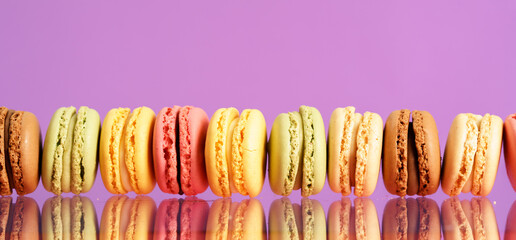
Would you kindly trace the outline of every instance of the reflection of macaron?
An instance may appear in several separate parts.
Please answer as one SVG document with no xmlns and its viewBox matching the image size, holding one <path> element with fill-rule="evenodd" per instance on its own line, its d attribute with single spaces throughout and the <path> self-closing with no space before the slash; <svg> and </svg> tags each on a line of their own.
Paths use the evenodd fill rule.
<svg viewBox="0 0 516 240">
<path fill-rule="evenodd" d="M 354 107 L 336 108 L 331 117 L 328 132 L 328 179 L 331 190 L 348 196 L 351 192 L 351 187 L 355 187 L 354 195 L 359 196 L 369 196 L 375 189 L 378 177 L 380 166 L 381 148 L 383 133 L 383 122 L 381 118 L 378 114 L 367 112 L 363 116 L 355 111 Z"/>
<path fill-rule="evenodd" d="M 170 199 L 164 200 L 160 203 L 154 224 L 154 230 L 153 239 L 157 240 L 160 239 L 205 239 L 205 233 L 209 207 L 206 201 L 195 198 L 186 198 L 185 200 L 181 199 Z"/>
<path fill-rule="evenodd" d="M 96 111 L 87 107 L 81 107 L 76 115 L 75 107 L 63 108 L 57 110 L 54 114 L 50 122 L 46 135 L 43 153 L 42 168 L 42 181 L 45 189 L 56 194 L 60 194 L 63 192 L 72 192 L 76 194 L 87 192 L 91 189 L 95 179 L 97 168 L 97 150 L 100 125 L 100 117 Z"/>
<path fill-rule="evenodd" d="M 12 204 L 9 196 L 4 198 L 0 198 L 0 239 L 40 239 L 40 218 L 39 207 L 34 199 L 26 197 L 18 197 L 15 204 Z"/>
<path fill-rule="evenodd" d="M 232 203 L 230 198 L 220 198 L 215 200 L 210 207 L 209 212 L 206 230 L 206 239 L 227 239 L 229 235 L 230 215 L 231 207 Z"/>
<path fill-rule="evenodd" d="M 223 108 L 216 111 L 211 120 L 208 129 L 205 152 L 206 156 L 206 168 L 210 187 L 215 194 L 219 196 L 230 196 L 232 192 L 236 192 L 253 197 L 257 196 L 261 191 L 263 186 L 265 175 L 266 145 L 267 137 L 267 133 L 264 116 L 259 110 L 253 109 L 245 109 L 238 118 L 238 111 L 233 108 Z"/>
<path fill-rule="evenodd" d="M 89 239 L 96 238 L 98 231 L 96 211 L 90 199 L 86 197 L 75 196 L 72 198 L 64 198 L 60 196 L 56 196 L 46 200 L 42 212 L 42 227 L 43 239 Z"/>
<path fill-rule="evenodd" d="M 364 198 L 358 198 L 354 200 L 354 206 L 349 198 L 343 198 L 332 203 L 328 211 L 328 239 L 380 239 L 380 231 L 376 207 L 370 199 Z"/>
<path fill-rule="evenodd" d="M 15 188 L 18 195 L 23 195 L 31 193 L 35 190 L 39 182 L 40 172 L 40 166 L 39 162 L 40 158 L 41 138 L 39 123 L 36 117 L 32 113 L 23 111 L 16 111 L 10 110 L 4 107 L 0 107 L 0 195 L 8 195 L 12 194 L 12 189 Z"/>
<path fill-rule="evenodd" d="M 504 239 L 516 239 L 516 199 L 512 204 L 507 216 L 505 228 Z"/>
<path fill-rule="evenodd" d="M 156 122 L 154 127 L 153 144 L 154 168 L 158 185 L 163 192 L 175 194 L 184 193 L 187 195 L 195 195 L 203 192 L 207 189 L 208 185 L 205 166 L 204 149 L 207 128 L 209 123 L 208 117 L 203 109 L 189 106 L 184 107 L 174 106 L 173 108 L 165 107 L 158 113 Z"/>
<path fill-rule="evenodd" d="M 135 108 L 131 115 L 129 109 L 121 108 L 110 110 L 104 120 L 101 132 L 99 151 L 100 170 L 104 184 L 108 191 L 114 194 L 122 194 L 132 191 L 138 194 L 146 194 L 151 192 L 155 185 L 155 181 L 152 156 L 152 134 L 154 125 L 155 115 L 153 111 L 146 107 Z"/>
<path fill-rule="evenodd" d="M 301 208 L 296 204 L 292 204 L 288 198 L 282 198 L 274 201 L 271 206 L 269 214 L 269 239 L 326 239 L 326 223 L 325 214 L 321 204 L 316 200 L 305 198 L 301 199 Z"/>
<path fill-rule="evenodd" d="M 259 200 L 253 199 L 246 199 L 237 204 L 232 212 L 230 220 L 231 219 L 229 227 L 230 231 L 228 239 L 266 239 L 266 230 L 265 217 L 264 213 L 263 208 Z"/>
<path fill-rule="evenodd" d="M 156 208 L 154 201 L 150 197 L 144 196 L 138 196 L 134 199 L 130 199 L 125 196 L 112 196 L 107 202 L 104 207 L 101 220 L 100 235 L 100 239 L 152 239 L 152 231 Z"/>
<path fill-rule="evenodd" d="M 384 135 L 383 156 L 383 178 L 386 188 L 391 194 L 395 194 L 401 196 L 418 194 L 423 196 L 435 193 L 439 186 L 441 166 L 440 148 L 436 124 L 431 114 L 425 111 L 412 111 L 412 121 L 410 121 L 411 111 L 404 109 L 392 112 L 386 120 Z"/>
<path fill-rule="evenodd" d="M 457 115 L 451 126 L 446 145 L 443 163 L 442 178 L 442 188 L 445 193 L 451 196 L 455 196 L 461 192 L 471 192 L 475 195 L 482 196 L 486 196 L 491 190 L 494 184 L 500 156 L 503 129 L 502 128 L 503 123 L 501 119 L 494 115 L 487 114 L 483 116 L 468 113 Z"/>
<path fill-rule="evenodd" d="M 443 201 L 441 208 L 444 239 L 498 239 L 500 238 L 495 214 L 490 201 L 486 198 L 474 198 L 469 201 L 466 200 L 460 201 L 456 198 L 451 198 Z"/>
<path fill-rule="evenodd" d="M 504 155 L 506 167 L 507 174 L 513 188 L 516 192 L 516 114 L 511 114 L 505 119 L 504 126 L 504 134 L 503 132 L 504 138 Z"/>
<path fill-rule="evenodd" d="M 399 198 L 391 200 L 386 204 L 382 222 L 382 234 L 384 239 L 441 239 L 439 207 L 434 200 L 426 198 L 407 198 L 409 199 Z"/>
<path fill-rule="evenodd" d="M 299 112 L 293 112 L 280 114 L 276 119 L 273 125 L 269 145 L 270 164 L 269 165 L 269 180 L 271 188 L 273 192 L 280 195 L 287 196 L 294 190 L 301 188 L 301 192 L 302 196 L 307 196 L 314 195 L 320 192 L 324 185 L 326 174 L 326 141 L 324 125 L 321 114 L 316 108 L 302 105 L 299 109 Z"/>
</svg>

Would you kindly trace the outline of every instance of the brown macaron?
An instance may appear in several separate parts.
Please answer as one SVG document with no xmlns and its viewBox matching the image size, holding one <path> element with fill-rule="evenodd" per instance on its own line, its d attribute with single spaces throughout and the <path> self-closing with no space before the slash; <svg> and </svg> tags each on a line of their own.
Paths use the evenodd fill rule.
<svg viewBox="0 0 516 240">
<path fill-rule="evenodd" d="M 39 123 L 35 115 L 29 112 L 10 110 L 1 106 L 0 111 L 0 195 L 8 195 L 12 194 L 12 188 L 16 189 L 18 195 L 24 195 L 33 192 L 36 188 L 39 182 L 40 173 L 41 137 Z"/>
<path fill-rule="evenodd" d="M 439 186 L 441 166 L 441 157 L 438 133 L 435 121 L 431 114 L 425 111 L 412 111 L 412 123 L 410 120 L 411 111 L 405 109 L 392 112 L 387 119 L 384 134 L 383 157 L 383 163 L 382 167 L 384 184 L 389 193 L 401 196 L 417 194 L 423 196 L 432 194 L 436 192 Z"/>
</svg>

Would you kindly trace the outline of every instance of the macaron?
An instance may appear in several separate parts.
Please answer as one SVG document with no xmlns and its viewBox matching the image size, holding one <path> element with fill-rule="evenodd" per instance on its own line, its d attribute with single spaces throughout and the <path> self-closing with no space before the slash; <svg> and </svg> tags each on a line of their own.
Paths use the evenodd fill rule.
<svg viewBox="0 0 516 240">
<path fill-rule="evenodd" d="M 267 131 L 264 116 L 259 110 L 253 109 L 245 109 L 239 117 L 238 111 L 234 108 L 221 108 L 215 112 L 210 121 L 208 128 L 205 147 L 206 167 L 209 185 L 214 194 L 223 197 L 227 197 L 236 192 L 253 197 L 257 196 L 262 191 L 265 175 Z"/>
<path fill-rule="evenodd" d="M 382 220 L 382 231 L 383 239 L 441 239 L 440 219 L 439 208 L 437 204 L 434 200 L 427 198 L 399 198 L 395 199 L 392 199 L 386 204 Z"/>
<path fill-rule="evenodd" d="M 354 194 L 357 196 L 369 196 L 374 192 L 379 174 L 382 148 L 383 130 L 383 122 L 380 116 L 375 113 L 367 112 L 363 115 L 356 113 L 354 107 L 336 108 L 331 116 L 328 133 L 328 177 L 329 185 L 332 191 L 340 193 L 344 196 L 351 194 L 351 187 L 354 187 Z"/>
<path fill-rule="evenodd" d="M 35 190 L 39 182 L 40 172 L 41 134 L 38 120 L 31 112 L 9 110 L 5 107 L 0 107 L 0 195 L 11 195 L 14 188 L 19 196 L 31 193 Z"/>
<path fill-rule="evenodd" d="M 516 113 L 510 115 L 506 118 L 504 123 L 503 142 L 504 155 L 506 167 L 507 174 L 511 184 L 514 190 L 516 191 Z"/>
<path fill-rule="evenodd" d="M 471 201 L 465 200 L 460 201 L 458 198 L 454 197 L 443 201 L 441 208 L 441 216 L 443 228 L 443 235 L 444 239 L 500 239 L 496 218 L 492 204 L 487 198 L 472 198 Z"/>
<path fill-rule="evenodd" d="M 157 240 L 162 239 L 205 239 L 206 227 L 209 209 L 209 205 L 206 201 L 192 197 L 188 197 L 185 199 L 167 199 L 162 201 L 159 206 L 154 223 L 154 228 L 153 239 Z"/>
<path fill-rule="evenodd" d="M 326 239 L 326 223 L 325 214 L 321 204 L 316 200 L 305 198 L 301 199 L 301 206 L 298 204 L 292 204 L 288 198 L 282 198 L 274 201 L 270 207 L 269 218 L 269 239 L 273 240 L 276 239 Z"/>
<path fill-rule="evenodd" d="M 229 227 L 230 230 L 229 239 L 267 239 L 266 228 L 265 216 L 264 211 L 262 205 L 260 201 L 256 199 L 245 199 L 238 203 L 237 203 L 233 210 L 231 215 Z"/>
<path fill-rule="evenodd" d="M 223 197 L 227 197 L 231 196 L 230 181 L 230 171 L 229 171 L 231 156 L 231 143 L 233 130 L 239 115 L 238 109 L 233 108 L 221 108 L 216 111 L 211 118 L 208 128 L 205 146 L 206 168 L 208 180 L 210 188 L 215 195 Z"/>
<path fill-rule="evenodd" d="M 289 196 L 293 190 L 301 189 L 302 196 L 307 196 L 314 195 L 320 192 L 324 186 L 326 175 L 326 135 L 324 125 L 321 114 L 316 108 L 302 105 L 297 112 L 281 113 L 275 120 L 271 131 L 271 135 L 269 143 L 269 153 L 270 157 L 269 170 L 269 181 L 272 191 L 278 195 Z"/>
<path fill-rule="evenodd" d="M 180 107 L 175 105 L 173 108 L 165 107 L 158 113 L 154 127 L 153 142 L 154 169 L 158 186 L 163 192 L 177 194 L 195 195 L 204 192 L 208 186 L 207 173 L 206 175 L 204 150 L 207 130 L 209 123 L 208 115 L 202 109 L 190 106 Z"/>
<path fill-rule="evenodd" d="M 127 197 L 124 195 L 110 197 L 106 203 L 103 210 L 102 215 L 99 235 L 100 239 L 152 239 L 153 227 L 156 211 L 156 206 L 154 200 L 147 196 L 138 196 L 132 199 Z"/>
<path fill-rule="evenodd" d="M 353 201 L 348 198 L 343 198 L 332 203 L 328 211 L 328 239 L 380 239 L 380 228 L 376 208 L 373 202 L 367 198 L 357 198 Z"/>
<path fill-rule="evenodd" d="M 12 204 L 12 197 L 4 197 L 0 198 L 0 239 L 40 239 L 40 217 L 39 208 L 35 200 L 31 198 L 21 196 L 16 199 L 16 203 Z"/>
<path fill-rule="evenodd" d="M 439 186 L 441 167 L 441 159 L 438 133 L 435 121 L 431 114 L 425 111 L 412 111 L 412 122 L 411 119 L 411 111 L 406 109 L 393 111 L 389 116 L 386 121 L 384 133 L 383 154 L 383 178 L 385 186 L 389 193 L 401 196 L 418 194 L 423 196 L 432 194 L 436 192 Z"/>
<path fill-rule="evenodd" d="M 215 200 L 210 207 L 209 212 L 206 229 L 206 240 L 215 239 L 229 239 L 229 228 L 231 216 L 231 212 L 232 206 L 231 198 L 220 198 Z"/>
<path fill-rule="evenodd" d="M 381 151 L 381 147 L 383 136 L 383 122 L 380 116 L 376 113 L 366 112 L 363 116 L 355 111 L 354 107 L 336 108 L 331 117 L 328 132 L 328 177 L 329 185 L 332 191 L 340 193 L 344 196 L 349 195 L 353 186 L 355 196 L 367 196 L 371 195 L 376 187 L 380 167 Z"/>
<path fill-rule="evenodd" d="M 460 114 L 456 116 L 452 124 L 449 132 L 444 155 L 442 174 L 442 188 L 445 193 L 451 196 L 457 196 L 461 191 L 465 193 L 470 192 L 475 195 L 480 196 L 485 196 L 489 194 L 494 184 L 498 167 L 501 150 L 503 127 L 503 122 L 498 116 L 487 114 L 482 116 L 469 113 L 467 114 Z"/>
<path fill-rule="evenodd" d="M 77 196 L 70 198 L 64 198 L 60 196 L 57 196 L 47 199 L 42 209 L 42 231 L 43 239 L 95 239 L 98 233 L 97 219 L 95 207 L 89 198 Z"/>
<path fill-rule="evenodd" d="M 504 239 L 516 239 L 516 201 L 513 201 L 513 202 L 508 212 L 505 226 Z"/>
<path fill-rule="evenodd" d="M 153 111 L 146 107 L 139 107 L 130 112 L 129 108 L 123 108 L 113 109 L 109 111 L 104 120 L 101 132 L 99 151 L 100 170 L 104 185 L 108 191 L 114 194 L 124 194 L 133 190 L 136 194 L 146 194 L 151 192 L 154 188 L 156 182 L 154 172 L 152 153 L 152 139 L 155 119 L 155 115 Z"/>
<path fill-rule="evenodd" d="M 97 150 L 100 127 L 100 117 L 96 111 L 87 107 L 81 106 L 77 114 L 74 106 L 66 108 L 59 108 L 54 114 L 50 122 L 47 130 L 43 152 L 42 169 L 42 181 L 46 190 L 59 195 L 63 192 L 72 192 L 76 194 L 88 192 L 93 185 L 96 176 L 97 166 Z"/>
</svg>

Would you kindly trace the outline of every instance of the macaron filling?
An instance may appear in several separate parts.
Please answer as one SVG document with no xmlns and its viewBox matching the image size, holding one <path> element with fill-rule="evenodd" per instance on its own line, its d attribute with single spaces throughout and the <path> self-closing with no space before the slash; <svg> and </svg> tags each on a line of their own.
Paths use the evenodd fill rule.
<svg viewBox="0 0 516 240">
<path fill-rule="evenodd" d="M 187 124 L 180 124 L 179 134 L 180 138 L 179 144 L 180 148 L 180 167 L 181 179 L 180 183 L 181 187 L 187 194 L 192 191 L 191 180 L 191 167 L 192 163 L 191 156 L 192 152 L 191 145 L 191 136 L 190 123 L 188 122 L 188 118 L 190 111 L 193 107 L 187 106 L 181 109 L 179 114 L 180 122 L 183 122 Z"/>
<path fill-rule="evenodd" d="M 83 183 L 85 171 L 84 162 L 83 163 L 84 155 L 84 151 L 86 124 L 86 120 L 87 108 L 81 107 L 78 112 L 77 121 L 74 129 L 72 153 L 72 160 L 73 158 L 71 169 L 72 173 L 71 174 L 71 186 L 73 194 L 78 194 L 82 192 Z M 75 177 L 79 175 L 79 178 Z"/>
<path fill-rule="evenodd" d="M 489 148 L 490 139 L 492 127 L 492 120 L 490 115 L 486 114 L 482 119 L 480 125 L 480 131 L 478 139 L 477 149 L 474 161 L 472 189 L 472 194 L 479 195 L 481 190 L 484 177 L 486 169 L 487 159 L 487 152 Z"/>
<path fill-rule="evenodd" d="M 450 193 L 453 196 L 458 195 L 466 183 L 471 173 L 472 168 L 475 155 L 477 147 L 477 143 L 478 131 L 477 120 L 473 114 L 467 114 L 467 120 L 466 125 L 467 131 L 466 140 L 464 144 L 464 150 L 463 157 L 460 164 L 459 175 Z"/>
<path fill-rule="evenodd" d="M 302 116 L 303 120 L 304 136 L 303 175 L 302 192 L 302 196 L 308 196 L 312 195 L 313 189 L 313 182 L 315 177 L 314 168 L 314 148 L 315 140 L 313 119 L 312 112 L 309 107 L 304 106 L 299 109 L 303 112 Z"/>
<path fill-rule="evenodd" d="M 108 180 L 111 184 L 115 192 L 120 193 L 124 193 L 126 192 L 121 185 L 117 184 L 117 179 L 121 178 L 120 170 L 121 172 L 120 164 L 124 164 L 120 162 L 120 149 L 122 138 L 122 134 L 126 120 L 129 114 L 129 109 L 117 109 L 114 118 L 111 128 L 111 135 L 109 141 L 109 157 L 110 161 L 109 168 L 110 174 L 108 174 Z"/>
<path fill-rule="evenodd" d="M 373 116 L 370 112 L 366 112 L 363 117 L 363 120 L 358 130 L 357 141 L 356 165 L 355 180 L 355 196 L 362 196 L 364 189 L 366 171 L 366 167 L 368 163 L 368 147 L 369 143 L 370 127 L 372 123 Z"/>
<path fill-rule="evenodd" d="M 401 195 L 405 195 L 407 190 L 408 176 L 407 158 L 408 150 L 408 130 L 410 118 L 410 111 L 406 110 L 401 110 L 398 119 L 397 134 L 396 138 L 397 138 L 396 144 L 397 142 L 396 155 L 397 155 L 396 166 L 398 174 L 396 176 L 396 184 L 397 186 L 396 191 Z"/>
<path fill-rule="evenodd" d="M 354 124 L 355 126 L 354 117 L 354 111 L 355 109 L 351 107 L 344 108 L 345 113 L 344 120 L 343 134 L 341 139 L 339 157 L 339 184 L 341 191 L 341 193 L 346 195 L 349 194 L 350 186 L 350 171 L 349 167 L 350 165 L 349 152 L 351 151 L 351 147 L 353 134 Z"/>
<path fill-rule="evenodd" d="M 226 142 L 227 138 L 228 130 L 227 126 L 229 125 L 228 113 L 229 109 L 225 109 L 221 111 L 221 115 L 217 122 L 217 133 L 215 145 L 216 170 L 218 176 L 217 177 L 221 192 L 222 192 L 222 196 L 228 196 L 231 194 L 229 188 L 229 177 L 227 165 L 226 152 Z"/>
<path fill-rule="evenodd" d="M 13 184 L 18 194 L 24 194 L 23 176 L 22 172 L 20 148 L 21 144 L 21 133 L 23 113 L 22 111 L 16 111 L 11 117 L 10 121 L 9 132 L 9 158 L 10 160 L 13 179 Z"/>
<path fill-rule="evenodd" d="M 135 139 L 137 119 L 138 119 L 142 111 L 142 108 L 138 108 L 134 110 L 134 111 L 127 124 L 125 137 L 124 142 L 125 140 L 125 162 L 131 186 L 136 193 L 140 192 L 138 184 L 138 180 L 136 172 L 135 160 L 135 156 L 136 148 L 135 150 L 136 143 L 136 139 Z"/>
<path fill-rule="evenodd" d="M 247 189 L 245 185 L 244 172 L 243 159 L 244 149 L 243 143 L 245 135 L 246 125 L 249 119 L 250 110 L 244 110 L 241 115 L 236 127 L 233 132 L 232 151 L 232 172 L 234 173 L 233 178 L 234 184 L 237 191 L 243 195 L 248 195 Z"/>
<path fill-rule="evenodd" d="M 300 134 L 298 130 L 300 128 L 299 123 L 296 119 L 294 113 L 290 112 L 288 114 L 290 124 L 288 129 L 290 137 L 290 155 L 289 153 L 290 158 L 290 162 L 288 166 L 287 175 L 286 180 L 285 178 L 283 195 L 289 195 L 294 187 L 296 175 L 298 171 L 297 167 L 300 167 L 296 163 L 299 159 L 300 148 L 301 144 L 298 140 Z"/>
</svg>

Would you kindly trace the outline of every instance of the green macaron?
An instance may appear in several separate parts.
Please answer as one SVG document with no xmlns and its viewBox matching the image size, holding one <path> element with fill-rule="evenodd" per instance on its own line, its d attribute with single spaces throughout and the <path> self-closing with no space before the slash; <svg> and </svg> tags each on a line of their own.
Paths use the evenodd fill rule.
<svg viewBox="0 0 516 240">
<path fill-rule="evenodd" d="M 59 195 L 63 192 L 72 192 L 76 194 L 87 192 L 91 189 L 95 178 L 97 167 L 97 152 L 100 124 L 100 117 L 96 111 L 87 107 L 81 107 L 76 115 L 76 108 L 72 106 L 67 108 L 59 108 L 54 114 L 51 120 L 46 134 L 43 153 L 42 168 L 42 181 L 46 190 Z"/>
</svg>

